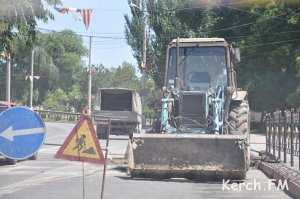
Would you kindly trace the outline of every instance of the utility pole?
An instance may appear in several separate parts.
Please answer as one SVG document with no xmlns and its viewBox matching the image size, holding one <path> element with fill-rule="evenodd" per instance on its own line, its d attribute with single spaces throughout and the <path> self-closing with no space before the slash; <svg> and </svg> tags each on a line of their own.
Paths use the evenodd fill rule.
<svg viewBox="0 0 300 199">
<path fill-rule="evenodd" d="M 9 52 L 8 52 L 6 56 L 6 69 L 7 67 L 6 76 L 6 100 L 10 107 L 11 101 L 11 56 Z"/>
<path fill-rule="evenodd" d="M 143 5 L 144 9 L 143 11 L 144 17 L 144 22 L 143 39 L 143 47 L 142 70 L 142 92 L 141 99 L 142 107 L 145 102 L 144 100 L 145 98 L 145 85 L 146 77 L 147 59 L 147 20 L 148 16 L 147 12 L 146 7 L 147 6 Z M 146 124 L 145 123 L 145 118 L 143 118 L 142 121 L 142 125 Z M 142 115 L 144 116 L 144 111 L 142 111 Z"/>
<path fill-rule="evenodd" d="M 91 64 L 91 52 L 92 40 L 92 36 L 89 36 L 89 56 L 88 67 L 89 75 L 88 90 L 88 114 L 91 115 L 91 106 L 92 90 L 92 74 L 91 67 L 92 69 Z"/>
<path fill-rule="evenodd" d="M 30 107 L 32 110 L 33 106 L 33 90 L 34 74 L 34 49 L 32 49 L 31 54 L 31 72 L 29 80 L 30 78 Z"/>
<path fill-rule="evenodd" d="M 130 7 L 133 7 L 139 9 L 143 14 L 144 18 L 143 35 L 143 40 L 142 53 L 141 74 L 142 72 L 141 83 L 142 90 L 141 97 L 141 101 L 143 106 L 144 100 L 144 96 L 145 85 L 145 81 L 147 61 L 147 20 L 148 14 L 146 8 L 145 1 L 141 1 L 141 3 L 139 6 L 133 3 L 130 4 Z M 143 118 L 142 122 L 146 121 Z"/>
<path fill-rule="evenodd" d="M 142 67 L 143 73 L 145 72 L 147 59 L 146 50 L 147 52 L 147 16 L 145 13 L 144 19 L 144 23 L 143 38 L 143 52 L 142 57 L 143 55 L 142 60 Z"/>
</svg>

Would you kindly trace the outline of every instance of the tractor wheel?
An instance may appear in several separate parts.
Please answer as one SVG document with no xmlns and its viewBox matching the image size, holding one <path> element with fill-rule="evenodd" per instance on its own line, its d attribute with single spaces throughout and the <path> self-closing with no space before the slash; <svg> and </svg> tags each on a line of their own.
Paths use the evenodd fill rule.
<svg viewBox="0 0 300 199">
<path fill-rule="evenodd" d="M 250 113 L 249 108 L 248 101 L 243 101 L 239 102 L 233 102 L 233 104 L 231 104 L 228 121 L 229 123 L 229 133 L 232 134 L 249 134 L 250 130 L 250 124 L 249 126 L 250 120 Z"/>
<path fill-rule="evenodd" d="M 250 166 L 250 111 L 248 101 L 244 100 L 245 101 L 237 102 L 233 102 L 233 104 L 231 104 L 231 108 L 229 114 L 229 121 L 228 119 L 229 125 L 229 132 L 230 134 L 239 135 L 246 135 L 247 139 L 245 145 L 245 161 L 246 165 L 245 166 L 246 170 L 248 170 Z"/>
</svg>

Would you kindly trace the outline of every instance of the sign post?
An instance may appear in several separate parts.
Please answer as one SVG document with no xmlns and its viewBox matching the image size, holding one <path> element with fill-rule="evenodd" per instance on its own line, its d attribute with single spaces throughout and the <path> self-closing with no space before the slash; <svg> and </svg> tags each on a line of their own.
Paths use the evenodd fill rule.
<svg viewBox="0 0 300 199">
<path fill-rule="evenodd" d="M 103 167 L 103 173 L 101 187 L 101 194 L 100 198 L 103 199 L 104 197 L 105 180 L 106 174 L 107 161 L 109 150 L 108 151 L 109 147 L 110 134 L 111 128 L 111 119 L 107 119 L 109 120 L 106 120 L 106 124 L 105 121 L 98 122 L 100 123 L 100 125 L 106 126 L 108 131 L 107 133 L 106 148 L 105 157 L 105 161 Z"/>
</svg>

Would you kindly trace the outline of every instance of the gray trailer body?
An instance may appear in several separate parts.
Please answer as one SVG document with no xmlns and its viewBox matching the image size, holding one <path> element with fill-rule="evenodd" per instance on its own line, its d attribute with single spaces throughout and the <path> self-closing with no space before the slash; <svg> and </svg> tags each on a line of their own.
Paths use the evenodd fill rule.
<svg viewBox="0 0 300 199">
<path fill-rule="evenodd" d="M 94 112 L 95 116 L 95 122 L 97 126 L 97 132 L 99 136 L 98 130 L 100 132 L 102 127 L 98 126 L 98 121 L 100 121 L 102 117 L 106 117 L 111 118 L 111 133 L 118 135 L 123 135 L 135 133 L 140 133 L 141 129 L 142 118 L 141 113 L 142 115 L 141 100 L 139 94 L 134 90 L 127 89 L 123 88 L 100 88 L 97 94 L 97 98 Z M 106 137 L 105 134 L 99 137 Z"/>
</svg>

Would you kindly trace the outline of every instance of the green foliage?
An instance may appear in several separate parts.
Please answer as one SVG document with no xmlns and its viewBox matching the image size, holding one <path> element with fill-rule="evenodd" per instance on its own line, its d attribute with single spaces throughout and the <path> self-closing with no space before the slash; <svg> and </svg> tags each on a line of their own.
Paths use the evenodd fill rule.
<svg viewBox="0 0 300 199">
<path fill-rule="evenodd" d="M 68 97 L 66 93 L 61 89 L 57 89 L 57 90 L 48 93 L 45 100 L 42 105 L 47 109 L 60 110 L 64 110 L 65 112 L 68 106 L 69 106 L 68 101 Z"/>
<path fill-rule="evenodd" d="M 135 69 L 133 65 L 127 62 L 123 62 L 122 65 L 117 68 L 112 72 L 114 72 L 112 80 L 112 86 L 115 87 L 120 87 L 134 89 L 139 89 L 139 83 L 138 78 L 137 78 Z"/>
<path fill-rule="evenodd" d="M 49 81 L 48 89 L 58 88 L 58 84 L 63 90 L 68 90 L 76 83 L 82 72 L 82 67 L 81 58 L 86 55 L 87 51 L 83 44 L 82 38 L 74 33 L 74 32 L 67 30 L 55 33 L 44 34 L 40 34 L 39 41 L 39 46 L 43 47 L 46 52 L 51 56 L 51 58 L 48 63 L 52 66 L 52 71 L 44 71 L 49 74 L 55 70 L 60 73 L 56 73 L 59 77 L 53 77 L 52 81 L 53 80 L 58 79 L 57 83 L 54 80 L 52 88 Z"/>
<path fill-rule="evenodd" d="M 102 65 L 95 67 L 95 72 L 93 76 L 93 93 L 96 93 L 99 88 L 103 88 L 116 87 L 133 89 L 138 90 L 140 85 L 138 77 L 137 77 L 135 69 L 133 65 L 127 62 L 123 62 L 122 65 L 121 65 L 116 68 L 106 68 Z"/>
<path fill-rule="evenodd" d="M 71 92 L 77 89 L 78 86 L 83 74 L 86 76 L 81 58 L 86 55 L 87 51 L 80 36 L 78 36 L 72 31 L 65 30 L 60 32 L 52 33 L 37 33 L 37 39 L 34 46 L 34 74 L 41 77 L 39 79 L 35 79 L 34 83 L 34 87 L 37 88 L 36 93 L 38 97 L 35 102 L 35 104 L 40 104 L 49 96 L 49 92 L 54 91 L 60 88 L 65 92 Z M 12 52 L 12 75 L 12 97 L 14 101 L 19 101 L 27 104 L 29 100 L 29 81 L 25 81 L 25 77 L 30 74 L 31 52 L 31 48 L 28 48 L 25 39 L 20 38 L 14 40 L 14 45 L 15 47 Z M 76 101 L 74 102 L 72 98 L 70 103 L 75 107 L 78 108 L 83 104 Z M 5 76 L 1 76 L 1 82 L 5 82 Z M 3 63 L 1 68 L 5 68 L 5 63 Z M 82 89 L 83 93 L 86 93 L 86 89 Z M 4 92 L 0 94 L 4 98 Z M 73 87 L 77 85 L 76 89 Z"/>
<path fill-rule="evenodd" d="M 163 81 L 165 66 L 165 52 L 167 44 L 173 39 L 177 37 L 220 37 L 224 38 L 235 46 L 241 48 L 242 62 L 236 67 L 239 86 L 249 91 L 250 105 L 252 109 L 260 111 L 277 107 L 291 105 L 296 105 L 300 80 L 300 37 L 299 33 L 300 17 L 300 10 L 292 4 L 280 3 L 276 3 L 265 0 L 263 4 L 259 1 L 239 7 L 235 7 L 231 5 L 208 6 L 195 1 L 145 0 L 141 5 L 146 5 L 147 11 L 149 15 L 149 24 L 151 36 L 148 42 L 148 49 L 147 56 L 154 60 L 148 68 L 148 73 L 155 81 L 157 87 L 161 87 Z M 138 61 L 141 59 L 141 40 L 142 36 L 140 32 L 143 28 L 142 20 L 145 13 L 136 12 L 136 8 L 131 7 L 131 13 L 132 17 L 125 16 L 126 22 L 125 27 L 128 44 L 132 47 Z M 134 2 L 137 6 L 139 2 Z"/>
<path fill-rule="evenodd" d="M 287 101 L 289 104 L 293 104 L 294 106 L 298 106 L 299 108 L 300 104 L 300 90 L 299 88 L 295 91 L 297 92 L 294 92 L 288 95 L 287 100 Z"/>
<path fill-rule="evenodd" d="M 76 110 L 80 110 L 83 106 L 84 108 L 85 102 L 82 94 L 80 85 L 76 84 L 75 85 L 74 84 L 68 94 L 68 102 L 69 106 L 75 109 Z"/>
<path fill-rule="evenodd" d="M 143 92 L 142 90 L 143 98 L 143 114 L 147 117 L 154 118 L 155 116 L 155 104 L 159 99 L 160 101 L 159 96 L 156 96 L 157 92 L 157 91 L 155 88 L 155 82 L 150 78 L 145 78 L 145 84 Z"/>
<path fill-rule="evenodd" d="M 81 59 L 86 54 L 86 50 L 81 39 L 74 35 L 74 33 L 69 31 L 63 31 L 63 35 L 61 32 L 55 33 L 39 33 L 37 43 L 35 47 L 34 70 L 34 74 L 41 77 L 34 80 L 34 104 L 38 105 L 42 104 L 45 109 L 61 110 L 68 111 L 80 111 L 87 105 L 88 72 Z M 124 62 L 118 68 L 106 68 L 101 64 L 93 67 L 92 76 L 92 95 L 96 95 L 98 88 L 119 87 L 140 90 L 140 80 L 137 76 L 134 66 L 128 62 Z M 30 67 L 30 52 L 26 51 L 23 40 L 17 40 L 16 46 L 12 63 L 13 67 L 12 70 L 12 94 L 13 100 L 25 104 L 29 104 L 29 80 L 25 81 L 25 76 L 29 75 Z M 1 76 L 1 82 L 5 83 L 5 75 Z M 0 70 L 6 68 L 3 64 Z M 67 37 L 72 39 L 63 39 Z M 0 94 L 4 95 L 4 91 Z"/>
<path fill-rule="evenodd" d="M 50 19 L 53 19 L 53 15 L 45 7 L 41 0 L 14 0 L 8 1 L 4 0 L 0 0 L 2 7 L 0 7 L 0 52 L 10 52 L 12 60 L 12 100 L 24 104 L 29 104 L 29 79 L 31 59 L 31 52 L 34 48 L 34 75 L 41 77 L 34 80 L 34 105 L 43 105 L 45 109 L 66 110 L 72 110 L 81 111 L 83 107 L 87 105 L 87 91 L 88 73 L 86 67 L 82 61 L 82 58 L 87 55 L 87 50 L 83 44 L 82 38 L 70 30 L 66 30 L 59 32 L 43 33 L 36 31 L 36 20 L 42 20 L 45 22 Z M 94 68 L 92 86 L 92 94 L 96 95 L 98 87 L 120 87 L 134 89 L 139 89 L 140 84 L 133 65 L 124 61 L 120 67 L 108 69 L 101 65 L 98 67 Z M 1 88 L 5 88 L 5 69 L 6 61 L 1 59 L 0 62 L 0 84 Z M 52 5 L 61 4 L 60 0 L 46 0 L 45 3 Z M 0 98 L 4 99 L 5 92 L 0 92 Z"/>
<path fill-rule="evenodd" d="M 12 52 L 14 48 L 14 39 L 23 39 L 28 47 L 32 46 L 36 38 L 36 22 L 38 19 L 46 22 L 48 19 L 52 19 L 53 15 L 48 11 L 50 10 L 45 9 L 41 0 L 9 0 L 11 1 L 4 0 L 0 0 L 0 52 L 6 51 L 8 52 Z M 44 1 L 50 5 L 54 4 L 53 0 Z M 59 0 L 56 2 L 59 3 Z"/>
<path fill-rule="evenodd" d="M 69 92 L 65 92 L 65 91 L 59 88 L 53 91 L 49 91 L 46 96 L 45 99 L 42 104 L 45 109 L 51 110 L 69 111 L 73 111 L 78 110 L 84 106 L 83 102 L 84 102 L 82 94 L 80 90 L 80 86 L 78 84 L 72 86 Z"/>
</svg>

